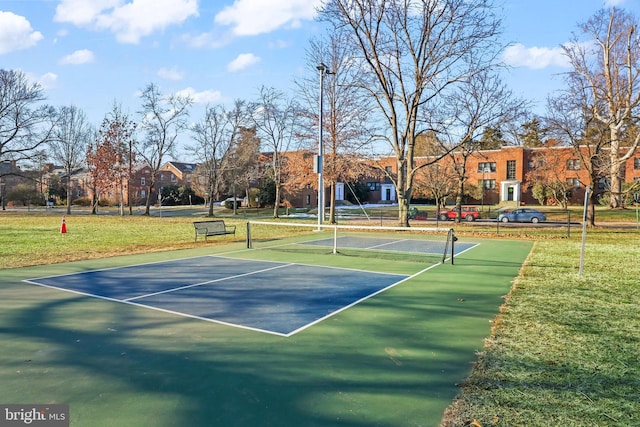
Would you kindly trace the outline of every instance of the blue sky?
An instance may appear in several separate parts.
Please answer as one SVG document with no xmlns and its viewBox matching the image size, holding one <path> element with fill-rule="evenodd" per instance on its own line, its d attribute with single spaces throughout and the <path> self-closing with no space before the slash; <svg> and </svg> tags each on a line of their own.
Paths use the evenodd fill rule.
<svg viewBox="0 0 640 427">
<path fill-rule="evenodd" d="M 313 20 L 318 0 L 0 0 L 0 68 L 21 70 L 44 87 L 48 102 L 54 105 L 76 105 L 85 111 L 97 126 L 116 100 L 133 116 L 141 104 L 136 94 L 149 83 L 156 83 L 163 93 L 189 92 L 198 105 L 229 103 L 235 99 L 254 99 L 261 84 L 289 91 L 294 78 L 314 72 L 306 66 L 305 50 L 309 39 L 323 32 L 323 25 Z M 640 0 L 502 0 L 505 31 L 504 41 L 513 44 L 505 53 L 505 60 L 514 67 L 505 78 L 517 94 L 536 103 L 540 114 L 547 94 L 560 86 L 559 74 L 568 70 L 558 46 L 568 41 L 578 22 L 584 22 L 601 7 L 613 5 L 624 8 L 640 17 Z M 195 110 L 192 119 L 199 119 Z"/>
</svg>

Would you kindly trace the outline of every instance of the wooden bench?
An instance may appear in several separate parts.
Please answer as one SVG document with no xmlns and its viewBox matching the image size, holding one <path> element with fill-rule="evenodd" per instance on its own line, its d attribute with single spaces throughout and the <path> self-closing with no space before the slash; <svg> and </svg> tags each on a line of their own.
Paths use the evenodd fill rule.
<svg viewBox="0 0 640 427">
<path fill-rule="evenodd" d="M 198 235 L 204 235 L 206 243 L 209 236 L 224 235 L 231 234 L 235 235 L 236 226 L 234 225 L 230 226 L 225 224 L 223 220 L 210 220 L 208 221 L 197 221 L 193 223 L 195 228 L 195 237 L 194 242 L 196 242 Z"/>
</svg>

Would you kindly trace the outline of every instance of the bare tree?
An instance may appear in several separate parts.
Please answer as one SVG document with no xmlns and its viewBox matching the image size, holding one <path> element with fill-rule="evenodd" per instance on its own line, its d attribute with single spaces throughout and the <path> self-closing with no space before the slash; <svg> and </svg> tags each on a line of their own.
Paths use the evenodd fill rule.
<svg viewBox="0 0 640 427">
<path fill-rule="evenodd" d="M 177 139 L 181 132 L 187 128 L 187 120 L 189 113 L 189 108 L 193 102 L 190 97 L 172 94 L 167 96 L 163 95 L 155 84 L 151 83 L 142 91 L 141 97 L 142 101 L 141 119 L 139 127 L 144 133 L 144 139 L 138 153 L 140 157 L 151 169 L 151 175 L 148 181 L 148 189 L 146 197 L 145 215 L 150 215 L 151 196 L 155 188 L 158 174 L 163 164 L 164 159 L 175 151 Z"/>
<path fill-rule="evenodd" d="M 469 69 L 464 57 L 473 51 L 482 51 L 492 62 L 497 50 L 496 41 L 500 28 L 500 21 L 493 15 L 493 6 L 489 0 L 330 0 L 324 5 L 321 16 L 349 33 L 351 42 L 356 46 L 365 75 L 356 85 L 373 99 L 388 131 L 378 137 L 388 142 L 396 158 L 397 174 L 389 176 L 395 184 L 399 203 L 399 222 L 401 226 L 408 226 L 408 210 L 412 193 L 414 177 L 419 168 L 414 162 L 414 151 L 417 137 L 426 130 L 420 123 L 422 109 L 426 104 L 440 96 L 446 89 L 469 76 Z"/>
<path fill-rule="evenodd" d="M 422 194 L 426 197 L 432 197 L 435 201 L 437 211 L 444 206 L 448 197 L 453 194 L 456 187 L 457 177 L 453 172 L 453 165 L 447 162 L 440 162 L 438 163 L 432 163 L 425 167 L 420 169 L 416 177 L 416 194 Z"/>
<path fill-rule="evenodd" d="M 67 214 L 71 214 L 72 192 L 72 176 L 80 170 L 85 163 L 87 149 L 94 135 L 94 131 L 93 126 L 89 123 L 85 114 L 82 110 L 73 105 L 60 107 L 57 112 L 56 119 L 56 124 L 53 130 L 49 141 L 49 145 L 53 159 L 62 164 L 66 177 L 67 204 L 66 209 Z"/>
<path fill-rule="evenodd" d="M 512 93 L 501 81 L 494 69 L 486 68 L 478 72 L 473 73 L 467 81 L 463 82 L 449 95 L 445 98 L 441 113 L 442 117 L 433 123 L 434 128 L 439 128 L 441 139 L 445 144 L 445 149 L 450 152 L 454 172 L 457 178 L 456 205 L 458 215 L 455 221 L 461 221 L 461 208 L 467 180 L 467 161 L 476 152 L 482 148 L 482 137 L 486 129 L 498 127 L 505 123 L 512 121 L 523 111 L 526 105 L 524 101 L 514 97 Z"/>
<path fill-rule="evenodd" d="M 369 148 L 370 133 L 365 125 L 372 108 L 370 101 L 351 82 L 361 80 L 362 69 L 359 62 L 354 59 L 353 46 L 347 42 L 347 33 L 336 31 L 322 39 L 313 39 L 307 51 L 307 64 L 314 77 L 301 79 L 296 82 L 301 100 L 304 120 L 302 133 L 309 142 L 310 149 L 317 147 L 318 142 L 319 104 L 319 75 L 316 69 L 326 67 L 329 75 L 325 78 L 321 88 L 327 107 L 323 115 L 323 178 L 330 186 L 329 213 L 329 223 L 335 223 L 336 186 L 339 181 L 347 182 L 352 181 L 364 172 L 363 168 L 358 166 L 365 164 L 353 159 L 366 156 L 365 148 Z"/>
<path fill-rule="evenodd" d="M 236 132 L 233 145 L 232 151 L 228 161 L 227 175 L 231 175 L 232 191 L 234 197 L 237 197 L 239 191 L 243 189 L 248 202 L 250 202 L 250 196 L 249 192 L 251 183 L 255 182 L 259 176 L 259 164 L 258 160 L 260 152 L 260 140 L 254 127 L 248 127 L 240 126 Z M 234 214 L 236 214 L 236 205 L 234 202 Z"/>
<path fill-rule="evenodd" d="M 54 107 L 39 104 L 46 99 L 39 84 L 35 83 L 30 83 L 24 73 L 17 71 L 0 69 L 0 161 L 7 160 L 13 160 L 18 161 L 31 158 L 37 148 L 44 144 L 48 139 L 52 130 L 56 113 Z"/>
<path fill-rule="evenodd" d="M 538 201 L 543 206 L 549 199 L 559 204 L 565 209 L 567 208 L 571 191 L 574 187 L 574 183 L 566 178 L 571 176 L 568 167 L 567 158 L 558 155 L 552 150 L 541 150 L 533 154 L 532 161 L 535 166 L 528 171 L 525 178 L 527 182 L 533 183 L 532 190 L 533 195 Z"/>
<path fill-rule="evenodd" d="M 624 197 L 622 189 L 623 177 L 623 165 L 633 154 L 640 144 L 640 131 L 635 122 L 640 114 L 640 36 L 637 31 L 637 22 L 635 17 L 621 9 L 614 7 L 598 11 L 593 17 L 579 26 L 580 32 L 589 39 L 586 44 L 575 34 L 571 44 L 567 44 L 563 48 L 573 67 L 567 78 L 569 85 L 584 103 L 583 107 L 589 115 L 608 129 L 609 151 L 610 208 L 624 208 Z"/>
<path fill-rule="evenodd" d="M 218 199 L 223 181 L 225 171 L 239 167 L 235 164 L 232 165 L 232 154 L 241 130 L 248 122 L 247 107 L 244 101 L 236 100 L 232 110 L 226 110 L 224 106 L 220 105 L 206 108 L 204 119 L 191 127 L 195 144 L 186 148 L 192 153 L 199 162 L 199 173 L 204 179 L 203 185 L 209 195 L 208 202 L 208 215 L 213 216 L 214 200 Z"/>
<path fill-rule="evenodd" d="M 589 182 L 583 184 L 595 189 L 598 182 L 603 176 L 607 176 L 604 159 L 606 149 L 609 145 L 609 128 L 593 117 L 593 110 L 588 106 L 591 93 L 589 88 L 585 87 L 580 79 L 569 79 L 567 89 L 556 96 L 549 99 L 548 104 L 548 116 L 547 121 L 549 129 L 552 135 L 564 143 L 568 143 L 574 148 L 574 152 L 579 156 L 581 164 L 587 170 L 589 177 Z M 589 226 L 595 226 L 597 193 L 592 190 L 589 202 L 587 219 Z"/>
<path fill-rule="evenodd" d="M 251 107 L 253 122 L 264 148 L 268 151 L 271 158 L 270 174 L 275 184 L 275 197 L 273 217 L 278 218 L 278 209 L 280 204 L 283 181 L 283 164 L 285 160 L 281 153 L 289 150 L 295 135 L 298 116 L 297 113 L 298 109 L 293 100 L 285 97 L 283 93 L 273 88 L 260 87 L 259 100 Z"/>
</svg>

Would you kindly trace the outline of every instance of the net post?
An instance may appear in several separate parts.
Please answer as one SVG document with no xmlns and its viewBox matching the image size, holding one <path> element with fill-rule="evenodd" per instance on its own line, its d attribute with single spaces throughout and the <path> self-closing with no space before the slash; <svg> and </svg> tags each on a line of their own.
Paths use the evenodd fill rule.
<svg viewBox="0 0 640 427">
<path fill-rule="evenodd" d="M 334 226 L 333 229 L 334 230 L 333 237 L 333 254 L 337 254 L 337 227 Z"/>
<path fill-rule="evenodd" d="M 247 221 L 246 226 L 246 244 L 248 249 L 252 249 L 251 232 L 250 221 Z"/>
<path fill-rule="evenodd" d="M 451 263 L 453 266 L 454 262 L 454 255 L 455 251 L 454 248 L 455 242 L 457 239 L 456 235 L 455 237 L 455 232 L 453 228 L 449 230 L 449 233 L 451 237 L 451 251 L 450 255 L 451 259 Z"/>
<path fill-rule="evenodd" d="M 447 236 L 445 240 L 445 245 L 442 257 L 441 264 L 444 264 L 446 260 L 447 255 L 449 251 L 450 239 L 450 229 L 447 233 Z"/>
<path fill-rule="evenodd" d="M 455 251 L 454 247 L 454 243 L 457 239 L 453 228 L 448 230 L 446 239 L 445 246 L 441 263 L 445 263 L 448 254 L 450 256 L 451 264 L 454 265 L 454 255 Z"/>
</svg>

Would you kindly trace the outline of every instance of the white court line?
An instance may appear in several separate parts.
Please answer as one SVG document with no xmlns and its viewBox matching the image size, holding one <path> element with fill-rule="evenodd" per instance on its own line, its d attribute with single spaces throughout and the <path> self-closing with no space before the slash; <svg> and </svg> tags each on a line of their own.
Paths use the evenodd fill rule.
<svg viewBox="0 0 640 427">
<path fill-rule="evenodd" d="M 442 264 L 438 263 L 429 266 L 392 284 L 322 317 L 299 328 L 287 334 L 223 321 L 156 307 L 133 301 L 135 299 L 144 297 L 135 297 L 126 300 L 108 297 L 41 283 L 35 281 L 36 279 L 23 280 L 23 282 L 35 285 L 101 299 L 109 301 L 122 303 L 179 316 L 200 320 L 232 327 L 284 337 L 290 337 L 341 312 L 419 275 Z M 339 269 L 350 271 L 380 274 L 392 274 L 398 276 L 403 276 L 402 274 L 394 273 L 375 272 L 367 270 L 309 264 L 301 264 L 295 263 L 283 264 L 277 261 L 259 260 L 229 256 L 234 254 L 253 251 L 253 249 L 241 249 L 217 254 L 199 255 L 189 257 L 156 261 L 144 263 L 106 268 L 87 271 L 40 277 L 39 279 L 53 278 L 93 272 L 148 265 L 207 257 L 219 258 L 280 264 L 273 267 L 257 271 L 196 284 L 161 292 L 155 294 L 169 292 L 190 287 L 198 286 L 217 281 L 254 274 L 287 266 L 298 265 L 320 268 Z M 461 252 L 462 254 L 480 244 L 476 244 Z"/>
<path fill-rule="evenodd" d="M 297 265 L 316 268 L 331 269 L 350 271 L 357 272 L 368 273 L 372 273 L 382 275 L 407 276 L 407 274 L 401 273 L 381 272 L 377 271 L 360 269 L 348 267 L 328 266 L 327 265 L 303 263 L 291 263 L 287 265 Z M 232 260 L 239 260 L 252 261 L 266 263 L 276 263 L 281 264 L 281 261 L 276 261 L 257 259 L 245 258 L 241 258 L 229 256 L 224 256 L 212 255 L 210 256 L 215 257 L 222 258 Z M 244 251 L 237 251 L 235 252 L 227 252 L 223 254 L 232 254 Z"/>
<path fill-rule="evenodd" d="M 184 317 L 229 326 L 247 330 L 275 335 L 283 337 L 287 337 L 287 335 L 279 332 L 273 331 L 236 324 L 219 320 L 190 314 L 178 311 L 171 310 L 135 302 L 98 295 L 70 289 L 53 286 L 28 280 L 23 280 L 23 282 L 38 286 L 61 291 L 108 301 L 112 302 L 125 304 L 141 308 L 153 310 L 182 317 Z"/>
<path fill-rule="evenodd" d="M 263 269 L 241 274 L 229 276 L 221 278 L 188 285 L 156 292 L 134 297 L 121 300 L 124 301 L 132 301 L 149 297 L 162 294 L 169 293 L 177 291 L 191 288 L 204 285 L 228 280 L 252 275 L 285 267 L 290 266 L 295 264 L 290 263 L 288 264 L 283 264 L 269 268 Z"/>
<path fill-rule="evenodd" d="M 283 336 L 289 337 L 312 326 L 321 322 L 335 315 L 367 300 L 398 285 L 407 281 L 429 270 L 438 266 L 442 265 L 442 263 L 437 263 L 439 264 L 434 264 L 418 272 L 404 278 L 403 279 L 389 285 L 388 286 L 355 301 L 350 304 L 343 307 L 301 327 Z"/>
<path fill-rule="evenodd" d="M 391 241 L 384 243 L 367 247 L 366 249 L 372 249 L 394 244 L 404 242 L 410 240 L 408 239 L 398 239 L 400 240 Z"/>
<path fill-rule="evenodd" d="M 36 278 L 30 279 L 28 280 L 37 280 L 69 276 L 83 274 L 105 271 L 107 271 L 135 267 L 151 265 L 181 261 L 190 260 L 200 258 L 205 258 L 215 256 L 208 254 L 206 255 L 196 255 L 188 257 L 146 262 L 143 263 L 123 265 L 110 267 L 100 268 L 92 270 L 79 271 L 48 276 L 44 276 Z M 76 262 L 83 262 L 90 261 L 92 260 L 82 260 Z"/>
</svg>

